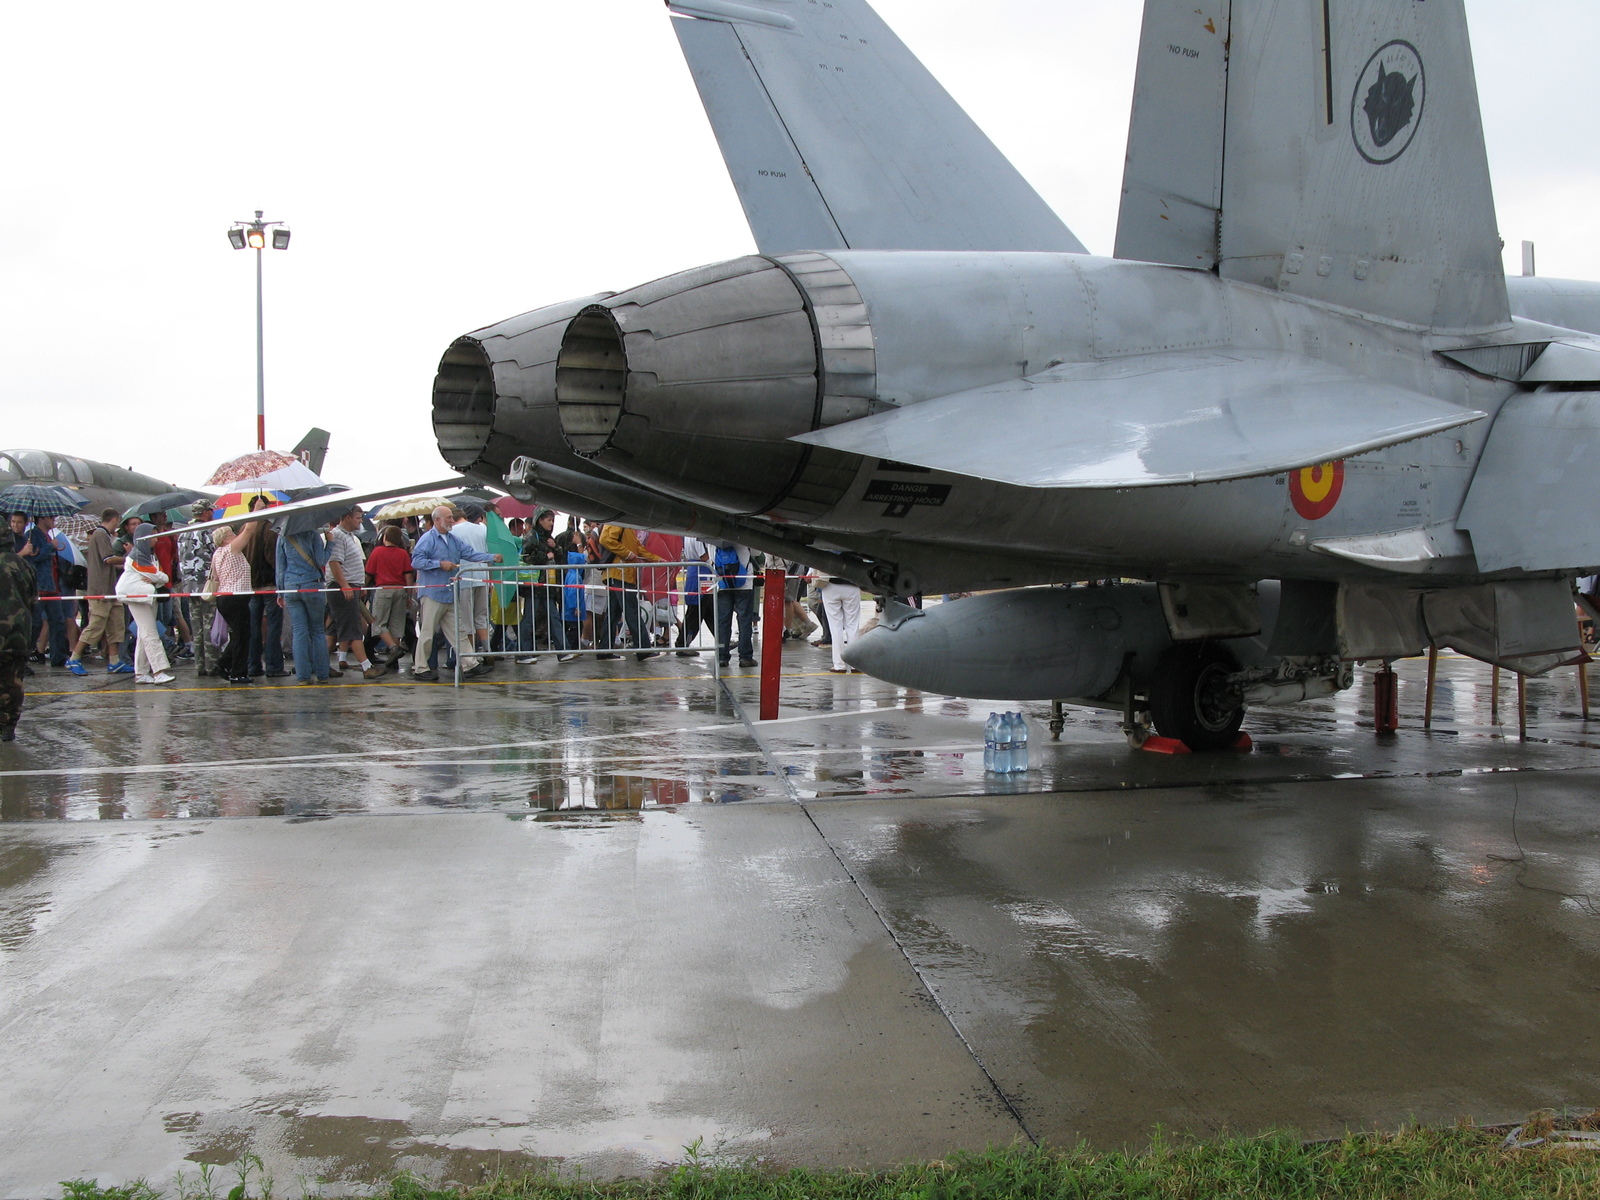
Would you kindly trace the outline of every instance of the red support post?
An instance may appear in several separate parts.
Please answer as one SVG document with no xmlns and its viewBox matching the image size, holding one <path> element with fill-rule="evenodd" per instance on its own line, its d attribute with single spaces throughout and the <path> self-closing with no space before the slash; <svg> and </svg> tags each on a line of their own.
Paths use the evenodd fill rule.
<svg viewBox="0 0 1600 1200">
<path fill-rule="evenodd" d="M 1385 662 L 1382 670 L 1373 676 L 1374 700 L 1374 726 L 1377 733 L 1395 733 L 1398 727 L 1397 677 L 1389 663 Z"/>
<path fill-rule="evenodd" d="M 772 720 L 778 718 L 785 602 L 785 571 L 769 567 L 764 574 L 764 585 L 760 669 L 759 720 Z"/>
</svg>

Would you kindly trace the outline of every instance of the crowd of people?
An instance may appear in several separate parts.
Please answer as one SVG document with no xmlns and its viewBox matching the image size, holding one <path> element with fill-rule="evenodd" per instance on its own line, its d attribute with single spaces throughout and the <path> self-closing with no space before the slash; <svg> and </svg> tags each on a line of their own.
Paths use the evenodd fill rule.
<svg viewBox="0 0 1600 1200">
<path fill-rule="evenodd" d="M 860 627 L 861 592 L 846 580 L 816 578 L 797 563 L 769 562 L 742 546 L 569 518 L 558 532 L 554 509 L 506 522 L 471 501 L 440 505 L 424 515 L 372 521 L 354 504 L 321 527 L 280 533 L 264 519 L 208 528 L 174 527 L 164 512 L 146 520 L 106 508 L 92 531 L 69 542 L 51 518 L 12 514 L 0 547 L 0 740 L 11 740 L 21 711 L 24 678 L 43 666 L 86 677 L 93 661 L 144 686 L 171 684 L 178 666 L 240 686 L 265 678 L 317 684 L 339 675 L 372 681 L 392 672 L 425 682 L 459 670 L 467 679 L 487 674 L 506 657 L 523 666 L 545 657 L 616 659 L 631 651 L 641 662 L 669 652 L 688 657 L 714 649 L 722 666 L 753 667 L 764 569 L 773 565 L 785 570 L 784 635 L 833 647 L 832 671 L 849 671 L 840 654 Z M 210 501 L 197 501 L 191 526 L 210 520 Z"/>
</svg>

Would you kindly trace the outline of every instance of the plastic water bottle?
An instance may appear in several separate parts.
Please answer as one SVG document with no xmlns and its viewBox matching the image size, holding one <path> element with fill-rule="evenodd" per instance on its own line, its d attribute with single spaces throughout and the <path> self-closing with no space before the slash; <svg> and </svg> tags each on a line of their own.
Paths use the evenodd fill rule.
<svg viewBox="0 0 1600 1200">
<path fill-rule="evenodd" d="M 1012 752 L 1012 737 L 1011 714 L 1007 712 L 1000 715 L 997 731 L 997 742 L 995 771 L 999 774 L 1009 774 L 1011 770 Z"/>
<path fill-rule="evenodd" d="M 1030 731 L 1023 715 L 1018 712 L 1013 715 L 1013 722 L 1011 768 L 1011 773 L 1026 773 L 1029 769 L 1029 743 Z"/>
<path fill-rule="evenodd" d="M 1000 718 L 999 713 L 991 712 L 985 725 L 984 758 L 984 769 L 986 773 L 992 773 L 998 771 L 997 760 Z"/>
</svg>

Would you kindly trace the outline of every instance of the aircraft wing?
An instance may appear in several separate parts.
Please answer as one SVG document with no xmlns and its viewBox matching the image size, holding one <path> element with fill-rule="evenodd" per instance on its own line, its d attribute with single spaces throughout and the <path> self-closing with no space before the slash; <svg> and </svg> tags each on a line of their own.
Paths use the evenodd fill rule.
<svg viewBox="0 0 1600 1200">
<path fill-rule="evenodd" d="M 1106 489 L 1197 483 L 1267 475 L 1359 454 L 1482 419 L 1487 414 L 1369 379 L 1317 360 L 1278 351 L 1230 351 L 1156 354 L 1060 366 L 1032 377 L 960 392 L 795 437 L 794 441 L 1027 487 Z"/>
<path fill-rule="evenodd" d="M 761 0 L 669 0 L 674 26 L 758 246 L 763 254 L 844 248 L 1085 252 L 1084 247 L 1010 162 L 864 0 L 798 4 Z"/>
<path fill-rule="evenodd" d="M 172 536 L 189 531 L 214 529 L 225 525 L 234 526 L 251 521 L 276 520 L 294 513 L 341 504 L 346 506 L 425 495 L 445 489 L 472 486 L 472 482 L 456 474 L 441 480 L 361 493 L 333 491 L 301 500 L 261 509 L 247 515 L 182 525 L 151 536 Z"/>
</svg>

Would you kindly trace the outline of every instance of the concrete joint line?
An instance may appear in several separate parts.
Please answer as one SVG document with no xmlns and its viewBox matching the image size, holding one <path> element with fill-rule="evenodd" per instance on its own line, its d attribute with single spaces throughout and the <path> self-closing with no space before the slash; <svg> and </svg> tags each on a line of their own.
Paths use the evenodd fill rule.
<svg viewBox="0 0 1600 1200">
<path fill-rule="evenodd" d="M 803 800 L 774 753 L 766 746 L 742 705 L 724 680 L 718 679 L 719 686 L 769 767 L 780 781 L 791 802 L 797 806 L 876 918 L 956 1037 L 988 1082 L 993 1091 L 1030 1143 L 1037 1146 L 1040 1140 L 1029 1126 L 1023 1115 L 967 1037 L 931 982 L 914 960 L 892 926 L 852 869 L 821 828 L 809 807 Z"/>
</svg>

